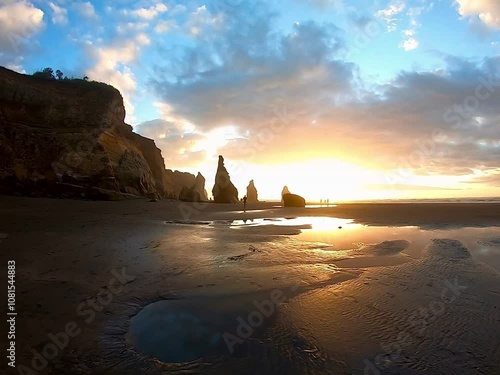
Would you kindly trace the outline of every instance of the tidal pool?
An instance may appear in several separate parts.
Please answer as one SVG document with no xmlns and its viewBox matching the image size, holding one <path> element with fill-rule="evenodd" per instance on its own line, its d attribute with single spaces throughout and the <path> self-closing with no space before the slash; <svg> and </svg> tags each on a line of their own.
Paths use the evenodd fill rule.
<svg viewBox="0 0 500 375">
<path fill-rule="evenodd" d="M 148 354 L 164 362 L 174 363 L 189 362 L 203 357 L 223 354 L 225 350 L 222 336 L 224 331 L 224 320 L 221 314 L 204 309 L 195 303 L 182 300 L 164 300 L 146 306 L 135 316 L 131 320 L 129 332 L 126 339 L 128 344 L 133 347 L 139 352 Z"/>
</svg>

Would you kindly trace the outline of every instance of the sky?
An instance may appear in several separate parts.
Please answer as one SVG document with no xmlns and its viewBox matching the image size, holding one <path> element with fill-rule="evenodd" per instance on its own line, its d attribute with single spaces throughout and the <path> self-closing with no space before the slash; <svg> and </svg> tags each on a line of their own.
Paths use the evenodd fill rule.
<svg viewBox="0 0 500 375">
<path fill-rule="evenodd" d="M 278 199 L 284 185 L 309 200 L 329 199 L 333 202 L 345 200 L 472 197 L 500 197 L 500 2 L 496 0 L 277 0 L 262 1 L 216 0 L 179 2 L 152 0 L 0 0 L 0 65 L 28 74 L 47 67 L 62 70 L 68 77 L 87 77 L 116 86 L 124 97 L 127 119 L 136 132 L 155 140 L 165 159 L 166 168 L 204 174 L 210 196 L 219 154 L 223 155 L 232 180 L 242 195 L 253 178 L 261 199 Z"/>
</svg>

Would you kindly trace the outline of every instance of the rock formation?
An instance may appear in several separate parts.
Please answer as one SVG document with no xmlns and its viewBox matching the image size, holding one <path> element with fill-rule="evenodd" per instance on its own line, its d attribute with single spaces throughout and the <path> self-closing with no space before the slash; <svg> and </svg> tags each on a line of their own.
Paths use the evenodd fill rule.
<svg viewBox="0 0 500 375">
<path fill-rule="evenodd" d="M 283 196 L 286 194 L 290 194 L 290 192 L 287 186 L 285 185 L 283 188 L 282 192 L 281 193 L 281 198 L 282 196 L 281 202 L 283 206 L 284 204 Z"/>
<path fill-rule="evenodd" d="M 193 174 L 176 170 L 174 171 L 167 169 L 166 172 L 167 177 L 171 180 L 174 187 L 174 197 L 178 199 L 183 188 L 190 188 L 196 183 L 196 178 Z"/>
<path fill-rule="evenodd" d="M 212 190 L 212 194 L 214 198 L 214 202 L 219 203 L 238 203 L 238 191 L 231 181 L 228 173 L 224 165 L 224 158 L 220 154 L 218 162 L 218 166 L 216 174 L 214 186 Z"/>
<path fill-rule="evenodd" d="M 304 198 L 298 195 L 292 194 L 284 194 L 282 198 L 283 198 L 283 206 L 286 207 L 305 207 L 306 203 Z"/>
<path fill-rule="evenodd" d="M 205 201 L 209 201 L 208 196 L 205 186 L 206 180 L 203 175 L 199 172 L 198 173 L 195 182 L 194 190 L 200 194 L 201 198 L 201 200 Z"/>
<path fill-rule="evenodd" d="M 256 188 L 254 184 L 254 180 L 251 180 L 247 188 L 247 202 L 250 203 L 254 203 L 258 202 L 258 193 Z"/>
<path fill-rule="evenodd" d="M 290 194 L 290 192 L 287 186 L 284 186 L 284 187 L 281 194 L 283 198 L 284 193 L 285 194 Z"/>
<path fill-rule="evenodd" d="M 135 196 L 146 196 L 156 198 L 176 198 L 176 189 L 174 181 L 166 172 L 161 152 L 152 140 L 133 133 L 132 127 L 124 123 L 125 111 L 120 93 L 112 87 L 102 83 L 74 80 L 64 81 L 46 80 L 19 74 L 0 67 L 0 193 L 62 197 L 81 197 L 103 199 L 116 199 Z"/>
<path fill-rule="evenodd" d="M 298 195 L 292 194 L 290 192 L 287 186 L 284 186 L 283 190 L 282 191 L 282 205 L 285 207 L 305 207 L 306 203 L 304 198 Z"/>
<path fill-rule="evenodd" d="M 195 179 L 193 175 L 194 180 L 194 184 L 190 186 L 184 185 L 179 194 L 179 199 L 182 201 L 195 202 L 208 201 L 208 197 L 205 188 L 205 178 L 199 172 Z"/>
</svg>

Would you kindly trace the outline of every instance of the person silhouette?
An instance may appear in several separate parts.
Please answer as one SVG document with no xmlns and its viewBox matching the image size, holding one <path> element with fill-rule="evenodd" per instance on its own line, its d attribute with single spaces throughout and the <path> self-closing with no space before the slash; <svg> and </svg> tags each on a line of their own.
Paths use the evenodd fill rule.
<svg viewBox="0 0 500 375">
<path fill-rule="evenodd" d="M 243 198 L 244 210 L 245 212 L 246 210 L 247 198 L 246 194 Z"/>
</svg>

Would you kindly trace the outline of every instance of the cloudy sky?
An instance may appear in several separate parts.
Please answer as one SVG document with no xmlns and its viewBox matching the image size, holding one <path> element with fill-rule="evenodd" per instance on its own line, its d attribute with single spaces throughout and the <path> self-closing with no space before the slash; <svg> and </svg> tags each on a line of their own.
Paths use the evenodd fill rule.
<svg viewBox="0 0 500 375">
<path fill-rule="evenodd" d="M 69 75 L 101 81 L 117 86 L 125 100 L 128 121 L 139 133 L 156 140 L 169 168 L 202 173 L 207 177 L 207 188 L 211 191 L 218 155 L 223 154 L 231 176 L 241 193 L 253 178 L 262 198 L 278 198 L 283 185 L 309 199 L 435 198 L 450 197 L 500 196 L 500 0 L 270 0 L 266 1 L 220 0 L 195 1 L 123 0 L 0 0 L 0 65 L 29 74 L 48 65 Z"/>
</svg>

